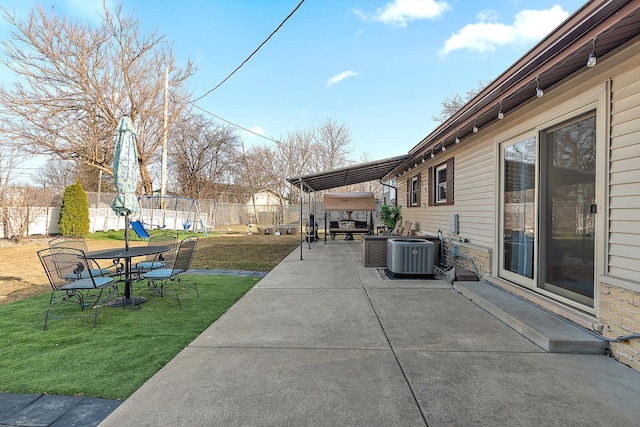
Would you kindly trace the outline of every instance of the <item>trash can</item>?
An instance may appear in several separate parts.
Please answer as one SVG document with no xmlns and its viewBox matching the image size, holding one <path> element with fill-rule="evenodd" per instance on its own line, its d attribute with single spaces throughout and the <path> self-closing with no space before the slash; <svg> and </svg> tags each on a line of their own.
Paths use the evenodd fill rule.
<svg viewBox="0 0 640 427">
<path fill-rule="evenodd" d="M 319 239 L 318 234 L 318 230 L 317 225 L 315 221 L 315 215 L 310 213 L 309 218 L 309 222 L 306 229 L 306 240 L 307 242 L 314 241 L 314 242 L 318 240 Z"/>
</svg>

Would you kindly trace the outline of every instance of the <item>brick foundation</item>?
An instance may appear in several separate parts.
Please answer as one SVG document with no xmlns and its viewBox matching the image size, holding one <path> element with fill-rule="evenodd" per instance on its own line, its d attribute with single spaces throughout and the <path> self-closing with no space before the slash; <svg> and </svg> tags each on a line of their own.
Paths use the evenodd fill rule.
<svg viewBox="0 0 640 427">
<path fill-rule="evenodd" d="M 445 261 L 448 266 L 452 261 L 456 269 L 460 269 L 474 271 L 473 265 L 474 264 L 481 276 L 484 277 L 491 275 L 491 251 L 481 247 L 475 247 L 469 244 L 462 244 L 457 242 L 445 243 L 444 242 L 445 250 Z M 460 256 L 453 259 L 450 250 L 452 245 L 456 247 Z M 466 257 L 473 259 L 473 264 L 469 261 Z"/>
<path fill-rule="evenodd" d="M 640 292 L 636 292 L 602 282 L 600 282 L 599 291 L 599 320 L 604 326 L 603 335 L 610 338 L 640 333 Z M 620 342 L 612 342 L 610 346 L 614 357 L 640 372 L 640 338 L 634 338 L 629 340 Z"/>
</svg>

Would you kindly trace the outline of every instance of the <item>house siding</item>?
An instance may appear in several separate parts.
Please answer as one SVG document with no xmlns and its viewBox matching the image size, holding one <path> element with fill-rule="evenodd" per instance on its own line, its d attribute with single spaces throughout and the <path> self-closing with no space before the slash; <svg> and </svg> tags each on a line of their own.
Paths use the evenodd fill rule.
<svg viewBox="0 0 640 427">
<path fill-rule="evenodd" d="M 402 208 L 402 218 L 413 222 L 413 229 L 417 235 L 421 232 L 436 233 L 440 228 L 446 237 L 451 237 L 449 231 L 449 224 L 450 214 L 455 213 L 459 214 L 459 237 L 467 239 L 476 245 L 489 248 L 494 244 L 495 190 L 495 182 L 493 174 L 496 166 L 494 148 L 490 139 L 476 144 L 449 148 L 446 153 L 452 153 L 446 157 L 441 155 L 402 176 L 409 178 L 418 173 L 422 175 L 422 200 L 426 201 L 428 196 L 428 189 L 431 184 L 427 168 L 443 162 L 450 157 L 454 157 L 454 205 L 432 206 L 426 207 L 424 202 L 420 207 Z M 406 193 L 406 179 L 400 179 L 399 193 Z"/>
<path fill-rule="evenodd" d="M 640 282 L 640 176 L 638 165 L 640 165 L 640 77 L 640 66 L 612 79 L 611 90 L 611 124 L 609 178 L 609 246 L 608 273 L 617 277 Z"/>
<path fill-rule="evenodd" d="M 455 158 L 454 189 L 454 206 L 422 206 L 403 210 L 403 217 L 414 222 L 415 231 L 434 233 L 441 229 L 447 241 L 446 248 L 453 244 L 457 246 L 460 253 L 472 258 L 480 273 L 489 280 L 498 275 L 497 257 L 499 246 L 496 215 L 500 167 L 498 157 L 500 143 L 523 135 L 532 134 L 590 111 L 597 111 L 598 147 L 597 199 L 598 205 L 596 248 L 596 292 L 593 311 L 594 323 L 589 325 L 615 341 L 610 344 L 613 357 L 640 371 L 640 339 L 614 340 L 619 337 L 640 334 L 640 39 L 591 70 L 586 70 L 548 90 L 543 99 L 536 99 L 509 114 L 501 121 L 462 141 L 459 146 L 452 146 L 402 177 L 408 177 L 422 171 L 424 200 L 429 186 L 427 169 L 451 157 Z M 459 214 L 459 236 L 449 234 L 449 216 L 452 212 Z M 469 243 L 459 241 L 468 239 Z"/>
<path fill-rule="evenodd" d="M 461 152 L 456 158 L 455 203 L 454 207 L 459 208 L 454 212 L 460 214 L 460 236 L 467 239 L 473 244 L 490 248 L 494 245 L 495 201 L 495 182 L 494 173 L 496 169 L 495 158 L 495 150 L 492 140 L 487 140 Z"/>
<path fill-rule="evenodd" d="M 640 67 L 636 58 L 634 68 L 611 79 L 611 87 L 608 197 L 608 247 L 607 274 L 599 278 L 599 320 L 604 326 L 604 336 L 615 338 L 640 333 L 640 173 L 638 165 L 640 165 Z M 613 356 L 637 370 L 640 370 L 640 340 L 633 339 L 610 343 Z"/>
</svg>

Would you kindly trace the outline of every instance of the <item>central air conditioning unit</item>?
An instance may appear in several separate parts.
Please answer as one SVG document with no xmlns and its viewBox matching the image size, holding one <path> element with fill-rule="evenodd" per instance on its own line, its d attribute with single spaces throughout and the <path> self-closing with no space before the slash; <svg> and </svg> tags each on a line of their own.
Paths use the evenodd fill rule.
<svg viewBox="0 0 640 427">
<path fill-rule="evenodd" d="M 387 240 L 387 270 L 391 277 L 413 277 L 420 278 L 433 276 L 433 272 L 435 253 L 435 246 L 433 242 L 427 240 L 411 238 L 393 238 Z"/>
</svg>

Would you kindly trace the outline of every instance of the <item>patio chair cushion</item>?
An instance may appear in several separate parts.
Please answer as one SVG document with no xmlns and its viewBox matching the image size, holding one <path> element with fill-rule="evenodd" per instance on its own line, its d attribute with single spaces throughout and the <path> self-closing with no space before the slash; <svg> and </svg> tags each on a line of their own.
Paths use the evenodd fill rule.
<svg viewBox="0 0 640 427">
<path fill-rule="evenodd" d="M 94 277 L 107 275 L 111 272 L 110 271 L 109 269 L 91 269 L 91 274 L 87 271 L 83 271 L 78 274 L 71 273 L 66 275 L 65 276 L 66 279 L 72 280 L 81 279 L 85 279 L 90 277 L 90 274 L 94 276 Z"/>
<path fill-rule="evenodd" d="M 135 269 L 144 270 L 152 270 L 159 269 L 165 266 L 166 266 L 166 262 L 162 261 L 143 261 L 135 264 Z"/>
<path fill-rule="evenodd" d="M 158 269 L 150 271 L 144 274 L 144 279 L 165 279 L 170 277 L 175 276 L 184 272 L 184 270 L 179 268 L 175 269 Z"/>
<path fill-rule="evenodd" d="M 113 278 L 107 277 L 102 276 L 100 277 L 94 277 L 92 282 L 90 277 L 83 278 L 73 281 L 60 287 L 64 290 L 79 289 L 88 289 L 99 288 L 104 286 L 113 282 Z"/>
</svg>

